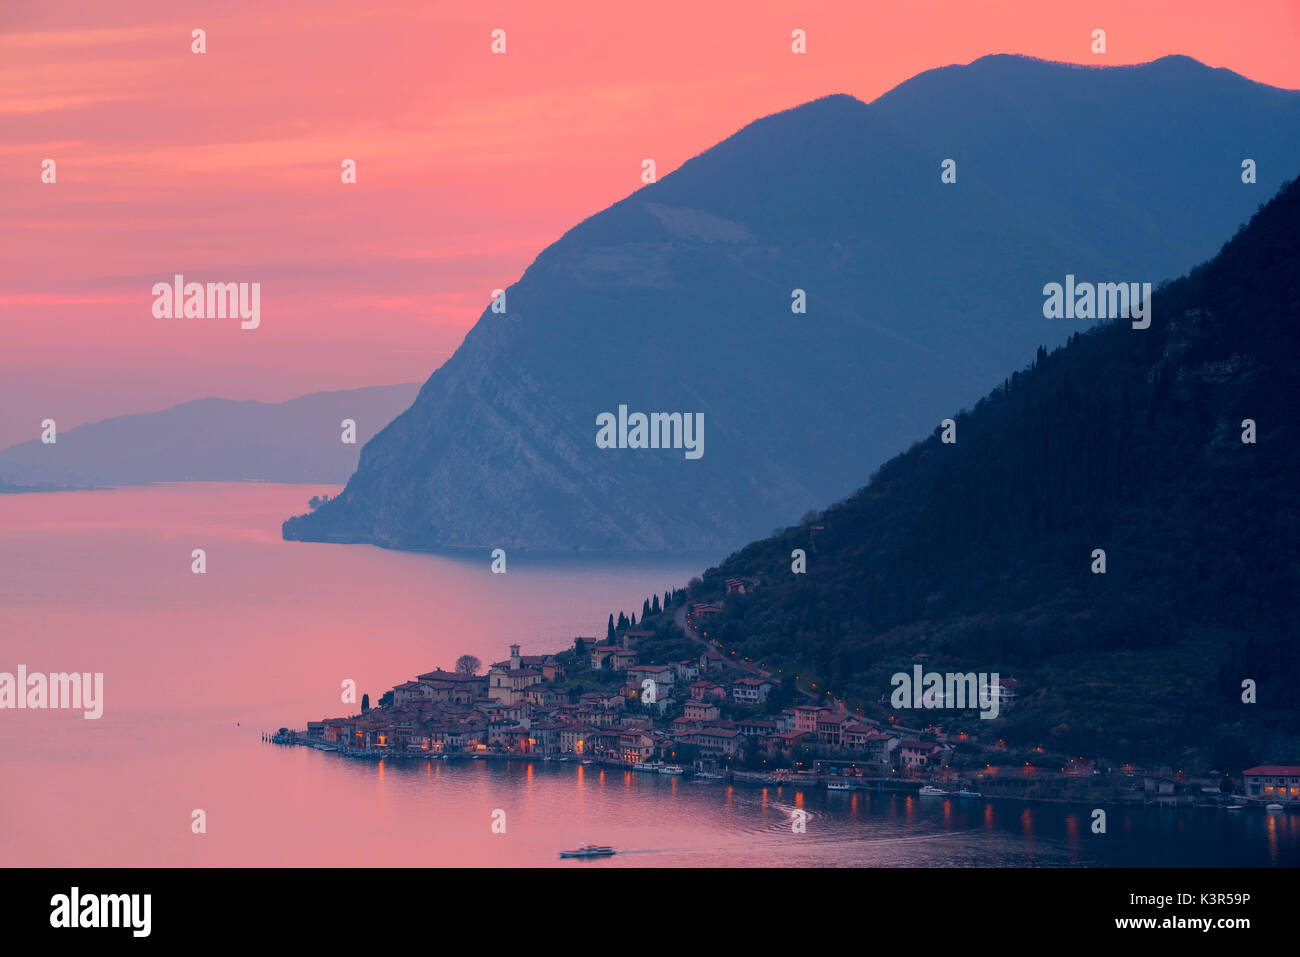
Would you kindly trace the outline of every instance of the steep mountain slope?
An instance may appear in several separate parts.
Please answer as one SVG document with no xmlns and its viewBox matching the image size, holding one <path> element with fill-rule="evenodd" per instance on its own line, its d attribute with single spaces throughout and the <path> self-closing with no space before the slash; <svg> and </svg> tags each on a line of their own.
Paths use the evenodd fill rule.
<svg viewBox="0 0 1300 957">
<path fill-rule="evenodd" d="M 994 672 L 1023 679 L 1022 698 L 998 724 L 996 735 L 1014 744 L 1055 746 L 1061 753 L 1182 761 L 1190 755 L 1227 771 L 1265 758 L 1300 759 L 1300 668 L 1295 653 L 1300 595 L 1300 326 L 1300 183 L 1291 183 L 1210 262 L 1155 293 L 1152 327 L 1135 331 L 1128 322 L 1106 323 L 1047 354 L 957 418 L 955 445 L 933 436 L 880 467 L 868 486 L 810 523 L 740 550 L 693 585 L 694 597 L 719 597 L 729 576 L 760 576 L 765 584 L 750 596 L 731 598 L 709 634 L 741 656 L 772 662 L 883 717 L 918 718 L 882 705 L 893 672 L 908 671 L 924 653 L 928 670 Z M 988 732 L 985 722 L 930 712 L 922 718 Z M 791 574 L 791 552 L 807 551 L 807 574 Z M 1258 703 L 1241 701 L 1246 678 L 1258 683 Z M 1106 573 L 1093 574 L 1093 549 L 1105 550 Z M 1247 418 L 1255 423 L 1255 443 L 1242 442 Z"/>
<path fill-rule="evenodd" d="M 414 405 L 367 445 L 348 489 L 325 508 L 284 523 L 285 538 L 408 547 L 501 545 L 542 549 L 656 549 L 729 547 L 852 490 L 866 473 L 956 406 L 973 401 L 1042 344 L 1056 345 L 1089 322 L 1043 318 L 1042 287 L 1071 273 L 1082 279 L 1159 282 L 1206 258 L 1291 171 L 1300 145 L 1300 97 L 1174 56 L 1137 68 L 1097 70 L 998 55 L 922 74 L 869 105 L 836 95 L 757 121 L 667 176 L 574 228 L 540 255 L 508 293 L 506 315 L 485 312 L 456 353 L 427 381 Z M 630 411 L 703 413 L 705 454 L 688 461 L 680 450 L 598 449 L 595 418 L 624 404 Z M 1258 162 L 1258 185 L 1240 182 L 1244 157 Z M 957 183 L 940 182 L 941 161 L 957 160 Z M 807 293 L 807 315 L 790 312 L 795 288 Z"/>
<path fill-rule="evenodd" d="M 185 403 L 157 412 L 117 417 L 61 431 L 52 445 L 33 440 L 0 451 L 0 477 L 18 485 L 109 485 L 191 480 L 220 481 L 253 479 L 290 483 L 343 483 L 355 469 L 360 447 L 410 404 L 419 389 L 414 383 L 315 393 L 281 403 L 206 398 Z M 357 444 L 343 444 L 341 425 L 346 417 L 356 422 Z"/>
</svg>

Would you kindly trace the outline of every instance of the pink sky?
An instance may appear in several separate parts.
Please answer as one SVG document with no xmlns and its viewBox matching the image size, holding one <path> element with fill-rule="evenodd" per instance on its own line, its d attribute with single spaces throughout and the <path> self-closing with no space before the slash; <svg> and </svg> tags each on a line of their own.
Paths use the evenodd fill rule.
<svg viewBox="0 0 1300 957">
<path fill-rule="evenodd" d="M 1131 64 L 1178 52 L 1276 86 L 1300 89 L 1300 0 L 1259 0 L 1243 7 L 1222 2 L 1108 0 L 1036 2 L 660 2 L 652 5 L 549 2 L 228 2 L 7 0 L 0 9 L 0 215 L 8 241 L 0 265 L 0 446 L 38 436 L 41 419 L 55 417 L 60 428 L 209 395 L 277 400 L 311 391 L 423 379 L 454 350 L 496 287 L 506 287 L 564 230 L 640 187 L 641 159 L 655 158 L 660 177 L 752 120 L 835 91 L 870 100 L 921 70 L 1004 52 L 1089 64 Z M 179 272 L 196 281 L 261 281 L 262 326 L 243 332 L 237 322 L 153 319 L 151 286 Z M 358 184 L 339 182 L 343 158 L 358 162 Z M 794 28 L 807 31 L 807 55 L 789 52 Z M 1107 55 L 1089 52 L 1094 28 L 1107 31 Z M 194 28 L 207 30 L 207 54 L 189 52 Z M 507 31 L 507 55 L 490 53 L 490 33 Z M 58 183 L 40 183 L 41 161 L 56 160 Z"/>
</svg>

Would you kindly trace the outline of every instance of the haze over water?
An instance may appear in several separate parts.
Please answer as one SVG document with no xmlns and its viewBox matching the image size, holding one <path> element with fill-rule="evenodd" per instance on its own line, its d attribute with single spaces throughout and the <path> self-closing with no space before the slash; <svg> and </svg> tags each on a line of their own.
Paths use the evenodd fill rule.
<svg viewBox="0 0 1300 957">
<path fill-rule="evenodd" d="M 570 866 L 1117 864 L 1300 865 L 1300 815 L 1110 808 L 1108 837 L 1090 835 L 1089 808 L 712 784 L 561 763 L 371 763 L 261 742 L 260 732 L 357 710 L 340 702 L 340 682 L 349 677 L 375 702 L 389 687 L 469 653 L 495 662 L 517 641 L 526 655 L 561 650 L 577 635 L 602 635 L 609 612 L 640 610 L 642 598 L 686 583 L 720 556 L 540 558 L 510 552 L 507 575 L 491 575 L 488 555 L 447 556 L 281 541 L 278 523 L 325 489 L 255 484 L 190 484 L 79 493 L 0 495 L 0 670 L 104 672 L 104 717 L 94 722 L 73 711 L 0 711 L 0 863 L 7 865 L 558 865 L 557 850 L 585 841 L 612 844 L 628 854 Z M 796 806 L 810 813 L 806 834 L 791 834 L 790 814 Z M 207 574 L 190 573 L 194 548 L 207 550 Z M 507 834 L 491 834 L 491 813 L 506 810 Z M 191 834 L 191 812 L 206 811 L 207 834 Z"/>
</svg>

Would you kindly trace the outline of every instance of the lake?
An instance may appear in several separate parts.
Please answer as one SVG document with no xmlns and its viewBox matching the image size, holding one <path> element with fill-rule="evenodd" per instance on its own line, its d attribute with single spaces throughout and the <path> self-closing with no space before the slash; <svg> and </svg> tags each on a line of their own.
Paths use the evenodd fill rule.
<svg viewBox="0 0 1300 957">
<path fill-rule="evenodd" d="M 278 524 L 328 488 L 244 483 L 198 483 L 73 493 L 0 495 L 0 671 L 104 673 L 104 717 L 94 721 L 68 711 L 0 710 L 0 862 L 8 866 L 289 865 L 322 866 L 828 866 L 1129 865 L 1294 866 L 1300 863 L 1300 815 L 1113 807 L 1106 836 L 1090 833 L 1090 807 L 707 783 L 557 762 L 362 762 L 312 750 L 263 743 L 261 732 L 356 711 L 339 700 L 345 678 L 375 701 L 390 687 L 470 653 L 487 662 L 504 659 L 511 642 L 533 655 L 567 648 L 575 635 L 603 635 L 610 612 L 637 612 L 644 598 L 684 584 L 722 556 L 545 557 L 509 552 L 507 575 L 490 573 L 490 556 L 401 553 L 370 547 L 283 542 Z M 612 844 L 627 853 L 599 862 L 560 862 L 555 852 L 582 842 Z M 191 552 L 206 551 L 206 574 L 191 573 Z M 795 808 L 808 813 L 805 834 L 790 829 Z M 206 834 L 191 833 L 193 810 L 206 814 Z M 505 834 L 491 831 L 495 811 L 505 811 Z"/>
</svg>

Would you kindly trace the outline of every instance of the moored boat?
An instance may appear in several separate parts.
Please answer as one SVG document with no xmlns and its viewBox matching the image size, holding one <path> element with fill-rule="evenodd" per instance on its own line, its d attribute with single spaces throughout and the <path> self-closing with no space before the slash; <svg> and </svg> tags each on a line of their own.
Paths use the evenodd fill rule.
<svg viewBox="0 0 1300 957">
<path fill-rule="evenodd" d="M 918 793 L 923 796 L 942 796 L 947 794 L 948 792 L 930 785 L 926 785 L 921 788 Z"/>
<path fill-rule="evenodd" d="M 1280 811 L 1284 810 L 1283 804 L 1277 803 L 1270 803 L 1266 805 L 1266 810 L 1272 812 Z"/>
<path fill-rule="evenodd" d="M 981 796 L 980 792 L 969 790 L 960 790 L 954 793 L 957 798 L 980 798 Z"/>
<path fill-rule="evenodd" d="M 848 791 L 853 790 L 853 786 L 851 782 L 841 779 L 833 779 L 828 782 L 827 786 L 828 790 L 841 791 Z"/>
<path fill-rule="evenodd" d="M 666 765 L 658 769 L 658 773 L 666 775 L 680 775 L 684 774 L 684 768 L 678 765 Z"/>
</svg>

